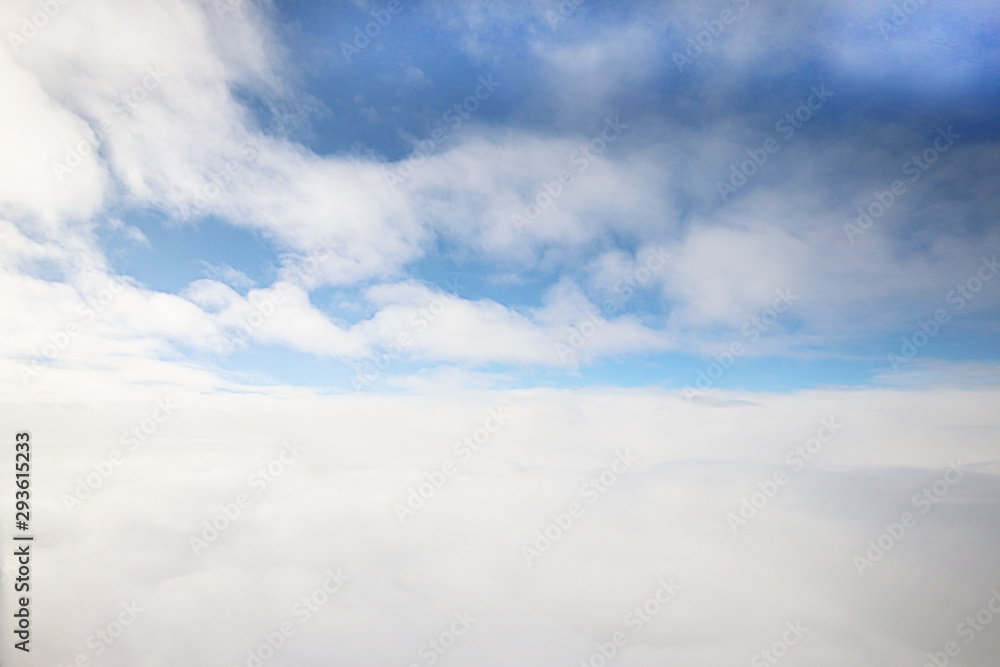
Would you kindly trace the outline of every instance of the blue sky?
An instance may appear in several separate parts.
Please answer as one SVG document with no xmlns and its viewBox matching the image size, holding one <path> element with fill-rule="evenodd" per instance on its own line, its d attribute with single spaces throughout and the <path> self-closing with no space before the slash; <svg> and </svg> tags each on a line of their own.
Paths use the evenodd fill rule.
<svg viewBox="0 0 1000 667">
<path fill-rule="evenodd" d="M 19 168 L 56 188 L 53 202 L 33 193 L 10 194 L 4 208 L 12 235 L 61 250 L 46 263 L 12 256 L 10 270 L 76 291 L 58 310 L 70 312 L 96 285 L 92 271 L 124 277 L 136 302 L 161 304 L 171 322 L 125 315 L 101 321 L 105 334 L 152 347 L 158 356 L 232 377 L 349 392 L 360 367 L 385 359 L 394 341 L 434 299 L 451 298 L 451 306 L 396 355 L 380 379 L 384 389 L 446 376 L 499 386 L 692 386 L 728 345 L 749 343 L 712 387 L 775 390 L 881 383 L 892 357 L 942 307 L 949 317 L 892 376 L 920 369 L 995 365 L 1000 281 L 987 281 L 958 308 L 948 297 L 990 263 L 997 249 L 998 17 L 987 3 L 916 4 L 903 16 L 889 3 L 605 3 L 367 2 L 192 5 L 148 15 L 177 27 L 176 40 L 75 54 L 77 73 L 67 73 L 44 42 L 74 29 L 68 17 L 25 44 L 10 44 L 26 98 L 37 88 L 61 104 L 35 166 Z M 793 305 L 750 342 L 740 330 L 769 307 L 781 289 L 798 294 Z M 64 171 L 85 127 L 113 126 L 73 170 Z M 284 291 L 295 294 L 257 327 L 239 329 L 258 303 Z M 35 362 L 51 325 L 40 325 L 9 352 Z M 560 350 L 596 313 L 602 324 L 568 355 Z M 329 260 L 302 272 L 321 247 Z M 653 251 L 669 259 L 642 270 Z M 863 211 L 876 214 L 862 230 L 856 226 Z M 203 26 L 199 33 L 181 24 L 184 16 Z"/>
</svg>

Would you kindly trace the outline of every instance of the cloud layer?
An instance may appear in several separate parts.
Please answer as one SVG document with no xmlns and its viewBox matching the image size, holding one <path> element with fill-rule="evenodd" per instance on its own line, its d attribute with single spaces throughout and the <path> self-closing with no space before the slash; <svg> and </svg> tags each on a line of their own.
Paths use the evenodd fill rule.
<svg viewBox="0 0 1000 667">
<path fill-rule="evenodd" d="M 33 599 L 39 639 L 31 664 L 68 664 L 80 653 L 109 665 L 248 664 L 249 655 L 287 620 L 295 630 L 268 664 L 428 664 L 427 646 L 466 612 L 476 620 L 439 658 L 442 664 L 579 664 L 621 630 L 629 640 L 615 660 L 625 665 L 745 663 L 786 636 L 787 622 L 808 630 L 788 651 L 787 665 L 912 665 L 954 640 L 971 664 L 997 652 L 996 634 L 989 625 L 966 644 L 956 626 L 987 603 L 995 587 L 996 521 L 995 390 L 808 392 L 789 396 L 714 394 L 715 403 L 693 403 L 659 392 L 522 391 L 415 397 L 327 397 L 304 394 L 207 395 L 173 386 L 139 395 L 7 401 L 8 423 L 32 423 L 39 478 L 35 572 L 42 585 Z M 110 647 L 95 635 L 134 602 L 143 612 Z M 329 569 L 349 577 L 340 589 L 295 607 L 327 582 Z M 649 603 L 663 583 L 680 587 L 668 604 Z M 892 539 L 882 537 L 908 511 L 916 522 Z M 881 538 L 885 554 L 870 550 Z"/>
</svg>

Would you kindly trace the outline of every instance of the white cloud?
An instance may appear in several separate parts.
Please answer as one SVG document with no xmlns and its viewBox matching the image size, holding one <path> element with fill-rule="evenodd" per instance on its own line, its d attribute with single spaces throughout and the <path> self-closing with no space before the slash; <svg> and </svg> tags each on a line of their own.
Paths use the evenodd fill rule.
<svg viewBox="0 0 1000 667">
<path fill-rule="evenodd" d="M 206 274 L 212 278 L 217 279 L 235 288 L 242 289 L 246 289 L 257 285 L 249 276 L 227 264 L 220 266 L 216 266 L 208 262 L 203 262 Z"/>
<path fill-rule="evenodd" d="M 544 97 L 536 101 L 543 106 L 552 105 L 559 120 L 581 123 L 610 114 L 627 114 L 627 109 L 621 109 L 637 86 L 650 85 L 653 73 L 660 67 L 662 55 L 656 38 L 647 27 L 627 23 L 624 27 L 608 28 L 597 35 L 569 43 L 553 43 L 543 40 L 535 43 L 535 53 L 541 60 L 546 83 Z"/>
<path fill-rule="evenodd" d="M 0 159 L 0 204 L 8 215 L 28 215 L 52 230 L 62 218 L 85 218 L 100 206 L 108 179 L 106 173 L 95 158 L 92 145 L 84 140 L 80 133 L 78 119 L 70 112 L 55 103 L 37 79 L 12 60 L 9 50 L 5 48 L 0 53 L 0 82 L 9 101 L 0 108 L 0 138 L 5 148 Z M 82 150 L 88 151 L 70 178 L 60 179 L 53 169 L 53 162 L 65 160 L 66 149 L 82 141 Z"/>
<path fill-rule="evenodd" d="M 764 225 L 754 230 L 702 226 L 693 228 L 667 269 L 670 275 L 664 290 L 683 306 L 673 311 L 677 323 L 697 326 L 723 324 L 735 327 L 775 300 L 778 290 L 791 289 L 795 292 L 801 291 L 802 278 L 808 271 L 807 259 L 813 252 L 808 245 L 779 230 Z"/>
<path fill-rule="evenodd" d="M 953 638 L 955 624 L 984 605 L 996 585 L 989 558 L 1000 547 L 990 526 L 996 524 L 996 390 L 806 392 L 785 396 L 731 394 L 729 407 L 697 406 L 678 396 L 646 391 L 525 391 L 393 396 L 320 396 L 281 387 L 254 393 L 203 393 L 178 376 L 177 383 L 139 390 L 120 385 L 84 394 L 70 386 L 51 395 L 5 392 L 5 419 L 32 426 L 38 470 L 47 471 L 37 499 L 37 524 L 60 538 L 56 548 L 37 543 L 47 582 L 36 594 L 35 633 L 51 638 L 32 649 L 38 660 L 63 664 L 88 648 L 85 640 L 115 617 L 122 601 L 136 601 L 143 613 L 101 658 L 107 665 L 188 663 L 205 657 L 226 664 L 245 664 L 247 653 L 286 618 L 297 628 L 275 659 L 308 665 L 329 661 L 331 639 L 340 659 L 355 664 L 406 664 L 460 612 L 468 608 L 477 621 L 446 657 L 456 664 L 548 664 L 583 660 L 620 628 L 630 639 L 617 660 L 633 665 L 741 663 L 779 638 L 789 620 L 809 628 L 793 658 L 814 665 L 907 665 Z M 761 482 L 790 467 L 784 457 L 832 416 L 843 429 L 734 536 L 725 519 Z M 121 435 L 148 418 L 166 397 L 176 409 L 71 515 L 62 498 L 122 444 Z M 907 508 L 919 514 L 917 524 L 862 578 L 851 559 Z M 529 567 L 520 550 L 575 499 L 584 514 Z M 403 526 L 393 508 L 448 458 L 458 469 Z M 291 606 L 322 583 L 327 569 L 339 567 L 351 580 L 302 625 Z M 654 595 L 662 577 L 682 585 L 675 598 L 635 635 L 624 623 L 625 613 Z M 638 460 L 592 505 L 580 496 L 581 485 L 605 469 L 623 448 Z M 188 543 L 241 492 L 254 499 L 198 557 Z M 967 467 L 962 479 L 924 516 L 910 498 L 934 482 L 956 457 Z M 506 421 L 475 457 L 461 462 L 451 448 L 499 408 Z M 249 477 L 278 456 L 282 442 L 293 438 L 304 448 L 259 495 Z M 987 630 L 962 651 L 970 660 L 996 652 L 996 634 Z M 80 559 L 91 562 L 87 577 L 78 577 Z M 187 642 L 164 642 L 162 636 L 187 636 Z"/>
</svg>

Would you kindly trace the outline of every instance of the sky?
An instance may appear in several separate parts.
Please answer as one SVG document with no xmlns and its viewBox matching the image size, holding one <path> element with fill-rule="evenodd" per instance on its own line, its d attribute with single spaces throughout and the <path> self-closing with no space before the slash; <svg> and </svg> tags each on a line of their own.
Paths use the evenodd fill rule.
<svg viewBox="0 0 1000 667">
<path fill-rule="evenodd" d="M 655 664 L 922 665 L 954 638 L 963 648 L 949 664 L 985 664 L 1000 651 L 995 627 L 961 636 L 957 623 L 986 604 L 995 586 L 1000 362 L 1000 3 L 977 0 L 632 1 L 256 0 L 8 0 L 0 16 L 0 422 L 36 440 L 39 601 L 34 655 L 0 645 L 4 665 L 71 664 L 78 655 L 105 665 L 268 664 L 352 664 Z M 113 647 L 87 645 L 134 597 L 150 608 Z M 234 506 L 245 516 L 202 552 L 195 543 L 206 523 Z M 292 603 L 325 583 L 332 567 L 338 590 L 303 622 Z M 887 530 L 896 549 L 870 571 L 855 560 Z M 285 619 L 300 629 L 265 659 L 251 654 Z M 536 561 L 524 551 L 552 521 L 565 535 Z M 625 612 L 652 597 L 664 612 L 634 628 Z M 465 637 L 443 653 L 424 645 L 452 626 Z M 755 492 L 767 495 L 764 509 L 739 523 L 741 503 Z M 4 547 L 3 614 L 11 608 L 9 548 Z M 424 483 L 435 490 L 416 511 L 407 500 Z M 907 510 L 916 518 L 904 540 L 891 534 Z M 0 492 L 5 512 L 15 501 L 6 483 Z M 586 481 L 615 478 L 605 493 Z M 919 501 L 923 487 L 946 491 Z"/>
<path fill-rule="evenodd" d="M 996 365 L 996 271 L 997 7 L 991 3 L 916 4 L 911 15 L 880 3 L 525 3 L 401 3 L 390 8 L 376 3 L 68 3 L 39 29 L 19 21 L 36 5 L 8 2 L 3 72 L 6 88 L 2 200 L 5 284 L 27 286 L 6 308 L 29 308 L 3 346 L 29 384 L 38 379 L 24 368 L 125 366 L 134 355 L 188 362 L 237 382 L 286 383 L 339 393 L 371 388 L 362 381 L 377 362 L 386 387 L 455 373 L 493 386 L 601 386 L 695 387 L 701 373 L 736 342 L 744 346 L 713 387 L 777 390 L 880 383 L 931 364 Z M 45 349 L 52 331 L 96 298 L 111 277 L 125 287 L 69 346 Z M 949 318 L 924 339 L 920 325 L 943 309 Z M 114 349 L 89 350 L 83 340 L 114 336 Z M 784 292 L 786 312 L 767 312 Z"/>
</svg>

